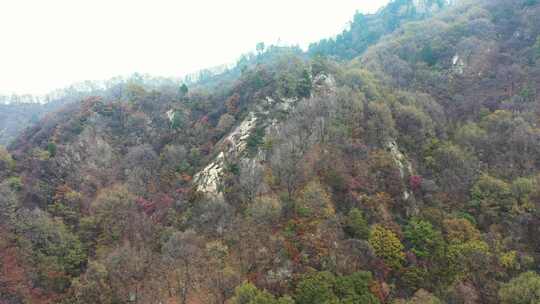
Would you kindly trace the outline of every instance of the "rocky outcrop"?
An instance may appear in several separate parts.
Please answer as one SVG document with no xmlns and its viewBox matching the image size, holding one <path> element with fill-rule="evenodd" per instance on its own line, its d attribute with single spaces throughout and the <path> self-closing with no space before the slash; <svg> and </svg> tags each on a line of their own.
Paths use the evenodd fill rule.
<svg viewBox="0 0 540 304">
<path fill-rule="evenodd" d="M 244 158 L 247 151 L 247 140 L 258 124 L 275 127 L 279 122 L 275 119 L 269 119 L 266 121 L 259 121 L 258 116 L 265 116 L 277 111 L 289 112 L 296 106 L 299 100 L 298 98 L 282 98 L 278 99 L 268 96 L 259 103 L 255 105 L 253 109 L 241 123 L 228 135 L 217 144 L 217 150 L 221 151 L 211 163 L 194 176 L 194 183 L 195 187 L 198 191 L 216 199 L 222 199 L 221 186 L 221 179 L 228 160 L 233 159 L 240 160 Z M 313 94 L 318 95 L 333 93 L 336 89 L 334 77 L 328 75 L 321 74 L 313 78 Z M 175 114 L 167 112 L 168 117 Z M 261 160 L 256 157 L 251 161 Z"/>
<path fill-rule="evenodd" d="M 452 58 L 452 70 L 456 73 L 460 75 L 464 73 L 465 64 L 462 58 L 457 54 Z"/>
<path fill-rule="evenodd" d="M 221 178 L 226 162 L 226 157 L 239 157 L 246 151 L 247 143 L 247 139 L 256 126 L 257 118 L 254 112 L 250 112 L 247 118 L 243 120 L 241 124 L 236 127 L 228 136 L 218 143 L 218 146 L 221 150 L 213 162 L 207 165 L 205 168 L 195 175 L 194 180 L 197 190 L 202 193 L 218 198 L 222 198 L 220 187 Z"/>
<path fill-rule="evenodd" d="M 397 142 L 395 140 L 391 140 L 387 142 L 386 147 L 392 156 L 395 163 L 398 167 L 400 174 L 401 179 L 404 180 L 407 176 L 411 176 L 413 171 L 412 166 L 406 155 L 402 153 L 399 149 Z M 411 197 L 411 193 L 409 190 L 405 189 L 402 195 L 403 200 L 407 200 Z"/>
</svg>

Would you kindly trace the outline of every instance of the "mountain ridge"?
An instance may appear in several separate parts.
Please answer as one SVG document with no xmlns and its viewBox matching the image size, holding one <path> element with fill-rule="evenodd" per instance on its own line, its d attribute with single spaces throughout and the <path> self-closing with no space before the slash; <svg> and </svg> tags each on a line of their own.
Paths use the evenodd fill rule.
<svg viewBox="0 0 540 304">
<path fill-rule="evenodd" d="M 540 210 L 540 4 L 534 1 L 478 0 L 449 3 L 427 15 L 399 19 L 387 29 L 376 28 L 378 38 L 370 41 L 341 38 L 321 43 L 305 53 L 297 48 L 271 46 L 240 60 L 236 67 L 199 83 L 151 88 L 133 81 L 121 85 L 113 92 L 66 105 L 19 135 L 7 150 L 0 149 L 0 266 L 0 302 L 13 303 L 237 303 L 494 303 L 534 303 L 540 290 L 538 229 Z M 341 35 L 363 37 L 367 30 L 354 25 Z M 379 16 L 396 12 L 395 5 L 415 1 L 393 1 Z M 352 23 L 367 24 L 358 17 Z"/>
</svg>

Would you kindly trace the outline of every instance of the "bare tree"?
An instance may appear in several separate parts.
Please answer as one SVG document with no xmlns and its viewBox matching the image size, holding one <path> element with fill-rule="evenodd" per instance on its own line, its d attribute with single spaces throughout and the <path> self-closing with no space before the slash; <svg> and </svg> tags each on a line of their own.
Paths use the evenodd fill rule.
<svg viewBox="0 0 540 304">
<path fill-rule="evenodd" d="M 181 303 L 183 304 L 187 303 L 189 292 L 195 288 L 197 279 L 194 272 L 201 259 L 201 243 L 195 232 L 192 229 L 184 232 L 177 232 L 173 234 L 163 248 L 164 254 L 164 258 L 167 264 L 173 267 L 173 271 L 176 283 L 176 293 Z"/>
<path fill-rule="evenodd" d="M 248 204 L 254 201 L 256 197 L 259 190 L 260 186 L 263 181 L 263 170 L 262 166 L 255 161 L 248 159 L 244 159 L 240 164 L 240 179 L 239 183 L 244 197 Z"/>
</svg>

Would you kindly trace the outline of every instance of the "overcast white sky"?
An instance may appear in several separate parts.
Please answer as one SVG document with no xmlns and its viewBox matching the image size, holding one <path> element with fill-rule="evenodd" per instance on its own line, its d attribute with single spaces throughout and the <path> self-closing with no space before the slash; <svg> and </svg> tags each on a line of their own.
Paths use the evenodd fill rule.
<svg viewBox="0 0 540 304">
<path fill-rule="evenodd" d="M 374 12 L 388 0 L 209 0 L 22 0 L 0 0 L 0 94 L 19 93 L 44 94 L 54 89 L 64 87 L 72 83 L 87 80 L 102 80 L 119 75 L 128 75 L 135 72 L 177 77 L 205 68 L 236 61 L 241 54 L 254 50 L 257 42 L 264 41 L 267 45 L 280 41 L 284 44 L 298 44 L 304 48 L 311 42 L 337 34 L 344 28 L 356 10 L 363 12 Z"/>
</svg>

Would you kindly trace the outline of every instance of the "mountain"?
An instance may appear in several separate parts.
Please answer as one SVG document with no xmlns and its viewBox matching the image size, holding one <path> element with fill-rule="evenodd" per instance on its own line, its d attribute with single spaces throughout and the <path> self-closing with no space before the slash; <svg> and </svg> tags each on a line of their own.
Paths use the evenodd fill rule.
<svg viewBox="0 0 540 304">
<path fill-rule="evenodd" d="M 540 228 L 540 99 L 540 3 L 533 0 L 474 0 L 454 2 L 395 0 L 374 15 L 356 15 L 350 28 L 335 38 L 323 40 L 305 52 L 297 48 L 272 46 L 243 57 L 237 65 L 193 83 L 166 82 L 154 85 L 134 78 L 62 106 L 19 134 L 0 155 L 0 303 L 468 303 L 535 303 L 540 293 Z"/>
</svg>

